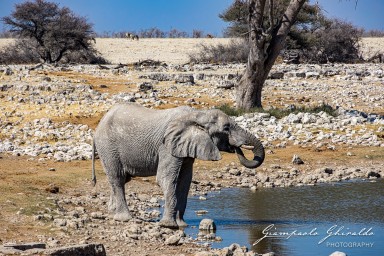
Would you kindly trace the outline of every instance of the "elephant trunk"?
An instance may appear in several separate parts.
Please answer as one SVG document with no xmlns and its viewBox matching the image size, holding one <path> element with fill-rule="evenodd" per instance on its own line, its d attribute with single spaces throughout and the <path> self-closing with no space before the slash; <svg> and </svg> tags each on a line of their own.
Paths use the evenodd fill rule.
<svg viewBox="0 0 384 256">
<path fill-rule="evenodd" d="M 237 143 L 233 141 L 233 139 L 232 138 L 233 143 L 230 142 L 234 147 L 237 155 L 241 164 L 246 167 L 251 169 L 259 167 L 263 162 L 265 157 L 264 147 L 263 146 L 261 142 L 253 135 L 241 129 L 240 130 L 241 136 L 243 141 L 241 143 L 237 142 Z M 252 160 L 249 160 L 245 157 L 243 152 L 240 147 L 242 147 L 248 149 L 252 149 L 253 154 L 254 156 Z"/>
</svg>

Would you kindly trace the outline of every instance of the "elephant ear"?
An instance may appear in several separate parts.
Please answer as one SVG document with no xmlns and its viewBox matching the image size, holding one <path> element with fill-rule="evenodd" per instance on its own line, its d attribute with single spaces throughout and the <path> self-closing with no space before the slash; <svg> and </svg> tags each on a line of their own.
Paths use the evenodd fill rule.
<svg viewBox="0 0 384 256">
<path fill-rule="evenodd" d="M 165 133 L 164 138 L 164 143 L 167 149 L 169 149 L 172 155 L 176 157 L 186 157 L 197 158 L 201 160 L 210 160 L 214 161 L 222 159 L 219 150 L 215 145 L 205 129 L 193 121 L 188 121 L 179 118 L 170 122 Z"/>
</svg>

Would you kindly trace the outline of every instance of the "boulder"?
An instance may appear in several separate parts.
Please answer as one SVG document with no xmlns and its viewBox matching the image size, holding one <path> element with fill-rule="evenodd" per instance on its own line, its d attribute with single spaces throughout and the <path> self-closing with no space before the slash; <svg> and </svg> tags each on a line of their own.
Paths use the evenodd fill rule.
<svg viewBox="0 0 384 256">
<path fill-rule="evenodd" d="M 276 72 L 271 72 L 269 76 L 270 79 L 282 79 L 284 78 L 284 74 L 283 72 L 275 71 Z"/>
<path fill-rule="evenodd" d="M 179 75 L 175 75 L 174 80 L 177 83 L 187 83 L 194 84 L 194 76 L 189 74 L 177 74 Z"/>
<path fill-rule="evenodd" d="M 173 235 L 172 235 L 165 240 L 165 244 L 168 245 L 178 245 L 182 237 L 186 235 L 185 234 L 183 231 L 180 230 L 178 231 Z"/>
<path fill-rule="evenodd" d="M 145 92 L 151 90 L 153 90 L 153 84 L 149 82 L 145 82 L 137 84 L 137 87 L 138 91 Z"/>
<path fill-rule="evenodd" d="M 6 244 L 2 246 L 5 248 L 10 249 L 12 248 L 18 250 L 24 251 L 32 249 L 44 249 L 46 248 L 46 244 L 42 243 L 37 243 L 31 242 L 33 243 L 17 244 Z"/>
<path fill-rule="evenodd" d="M 77 255 L 98 256 L 106 256 L 106 251 L 103 244 L 82 244 L 84 245 L 79 245 L 71 246 L 56 248 L 45 250 L 43 255 L 56 256 L 68 256 Z"/>
<path fill-rule="evenodd" d="M 304 164 L 304 162 L 298 155 L 294 155 L 292 159 L 292 163 L 298 165 Z"/>
<path fill-rule="evenodd" d="M 218 82 L 217 87 L 218 88 L 226 89 L 230 89 L 235 87 L 235 83 L 233 81 L 227 80 L 222 80 Z"/>
<path fill-rule="evenodd" d="M 216 230 L 216 226 L 215 222 L 211 219 L 202 219 L 199 225 L 199 230 L 215 231 Z"/>
</svg>

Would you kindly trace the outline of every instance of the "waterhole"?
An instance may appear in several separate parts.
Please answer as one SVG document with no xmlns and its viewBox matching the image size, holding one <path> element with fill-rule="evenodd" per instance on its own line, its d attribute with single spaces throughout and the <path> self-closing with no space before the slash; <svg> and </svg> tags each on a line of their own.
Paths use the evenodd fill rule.
<svg viewBox="0 0 384 256">
<path fill-rule="evenodd" d="M 214 248 L 220 248 L 228 246 L 234 242 L 260 253 L 274 252 L 278 255 L 328 255 L 335 251 L 341 251 L 350 255 L 384 255 L 384 181 L 380 180 L 376 182 L 352 182 L 289 188 L 277 188 L 254 191 L 239 188 L 225 189 L 220 192 L 211 193 L 207 195 L 207 200 L 201 200 L 197 197 L 189 198 L 185 219 L 190 226 L 184 231 L 190 235 L 197 238 L 199 221 L 204 218 L 210 218 L 214 220 L 217 226 L 216 236 L 223 238 L 222 242 L 210 242 Z M 205 215 L 199 216 L 194 212 L 201 210 L 208 211 Z"/>
</svg>

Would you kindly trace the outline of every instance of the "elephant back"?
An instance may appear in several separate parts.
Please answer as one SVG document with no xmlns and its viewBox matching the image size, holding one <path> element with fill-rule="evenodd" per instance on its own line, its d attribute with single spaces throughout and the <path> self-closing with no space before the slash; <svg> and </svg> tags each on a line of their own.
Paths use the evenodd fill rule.
<svg viewBox="0 0 384 256">
<path fill-rule="evenodd" d="M 148 176 L 156 174 L 158 159 L 158 150 L 163 140 L 164 134 L 168 125 L 172 120 L 193 110 L 187 107 L 181 107 L 164 110 L 156 110 L 145 108 L 135 103 L 129 104 L 122 104 L 115 106 L 103 117 L 98 126 L 95 133 L 95 140 L 98 153 L 109 155 L 113 154 L 121 162 L 122 166 L 128 166 L 132 169 L 127 170 L 133 176 Z"/>
</svg>

